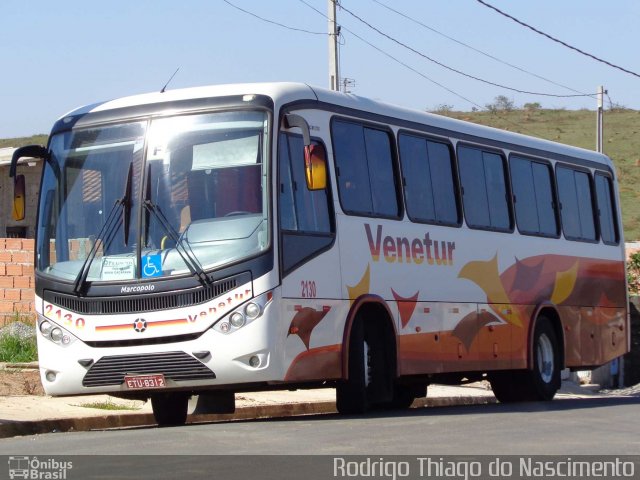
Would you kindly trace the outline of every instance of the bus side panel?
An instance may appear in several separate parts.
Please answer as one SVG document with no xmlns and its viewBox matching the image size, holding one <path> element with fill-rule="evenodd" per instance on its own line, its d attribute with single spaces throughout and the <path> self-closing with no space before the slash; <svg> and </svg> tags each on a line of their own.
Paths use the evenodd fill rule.
<svg viewBox="0 0 640 480">
<path fill-rule="evenodd" d="M 598 307 L 596 310 L 596 316 L 603 321 L 600 328 L 602 351 L 602 363 L 610 361 L 628 352 L 629 350 L 626 321 L 627 315 L 627 309 L 623 308 L 608 308 Z"/>
<path fill-rule="evenodd" d="M 293 382 L 336 379 L 342 378 L 342 340 L 345 320 L 349 309 L 349 303 L 338 299 L 342 297 L 338 250 L 334 245 L 332 249 L 307 262 L 287 275 L 282 282 L 282 301 L 280 306 L 281 334 L 285 338 L 283 351 L 285 371 L 284 380 Z"/>
</svg>

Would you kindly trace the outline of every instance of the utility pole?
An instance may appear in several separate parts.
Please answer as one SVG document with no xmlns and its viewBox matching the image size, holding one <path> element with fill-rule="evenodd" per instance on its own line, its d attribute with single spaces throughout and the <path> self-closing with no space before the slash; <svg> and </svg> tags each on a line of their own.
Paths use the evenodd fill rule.
<svg viewBox="0 0 640 480">
<path fill-rule="evenodd" d="M 596 144 L 596 149 L 598 152 L 603 153 L 603 97 L 606 92 L 603 86 L 599 86 L 597 96 L 597 121 Z"/>
<path fill-rule="evenodd" d="M 338 35 L 339 35 L 336 23 L 336 6 L 337 0 L 328 0 L 328 16 L 329 38 L 329 71 L 330 89 L 336 91 L 340 90 L 338 51 Z"/>
<path fill-rule="evenodd" d="M 356 84 L 355 79 L 348 78 L 343 76 L 342 81 L 342 92 L 346 94 L 348 93 L 352 93 L 350 89 L 356 86 Z"/>
</svg>

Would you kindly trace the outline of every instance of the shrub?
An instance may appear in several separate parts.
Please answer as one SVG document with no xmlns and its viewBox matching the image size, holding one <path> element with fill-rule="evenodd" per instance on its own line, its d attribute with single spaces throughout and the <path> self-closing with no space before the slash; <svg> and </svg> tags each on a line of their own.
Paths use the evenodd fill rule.
<svg viewBox="0 0 640 480">
<path fill-rule="evenodd" d="M 635 253 L 631 254 L 627 262 L 627 277 L 629 293 L 633 295 L 640 295 L 640 252 Z"/>
<path fill-rule="evenodd" d="M 14 363 L 29 362 L 37 360 L 37 350 L 34 327 L 19 321 L 8 324 L 0 330 L 0 362 L 7 362 Z"/>
<path fill-rule="evenodd" d="M 495 96 L 494 102 L 486 105 L 487 110 L 491 112 L 503 111 L 508 112 L 514 110 L 515 106 L 514 101 L 503 95 Z"/>
</svg>

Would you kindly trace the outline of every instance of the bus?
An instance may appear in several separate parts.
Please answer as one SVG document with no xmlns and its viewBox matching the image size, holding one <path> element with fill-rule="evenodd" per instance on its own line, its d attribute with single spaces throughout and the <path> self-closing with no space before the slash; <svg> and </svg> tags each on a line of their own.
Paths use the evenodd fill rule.
<svg viewBox="0 0 640 480">
<path fill-rule="evenodd" d="M 201 87 L 134 96 L 88 106 L 68 113 L 54 124 L 47 146 L 29 146 L 15 151 L 10 172 L 15 178 L 21 157 L 43 158 L 36 231 L 35 277 L 39 364 L 43 386 L 48 395 L 108 394 L 151 401 L 159 425 L 185 424 L 190 396 L 197 395 L 209 411 L 232 412 L 237 391 L 335 387 L 337 411 L 353 415 L 375 408 L 407 407 L 433 383 L 459 384 L 487 379 L 500 402 L 552 400 L 561 383 L 561 369 L 592 369 L 626 353 L 630 345 L 624 252 L 615 168 L 603 154 L 297 83 L 265 83 Z"/>
</svg>

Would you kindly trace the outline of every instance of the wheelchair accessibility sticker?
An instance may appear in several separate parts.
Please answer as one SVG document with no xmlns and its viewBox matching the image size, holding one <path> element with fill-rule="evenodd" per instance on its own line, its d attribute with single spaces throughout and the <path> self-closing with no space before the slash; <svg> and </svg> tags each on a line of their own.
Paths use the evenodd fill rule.
<svg viewBox="0 0 640 480">
<path fill-rule="evenodd" d="M 142 277 L 147 278 L 161 276 L 162 274 L 162 261 L 161 254 L 155 254 L 153 255 L 149 255 L 142 257 Z"/>
</svg>

